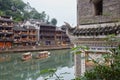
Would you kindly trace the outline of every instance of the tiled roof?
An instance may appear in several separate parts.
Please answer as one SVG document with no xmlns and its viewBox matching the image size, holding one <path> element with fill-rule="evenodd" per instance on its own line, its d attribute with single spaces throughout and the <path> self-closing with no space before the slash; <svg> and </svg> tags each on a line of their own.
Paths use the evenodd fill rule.
<svg viewBox="0 0 120 80">
<path fill-rule="evenodd" d="M 0 21 L 2 21 L 13 22 L 12 18 L 9 16 L 0 16 Z"/>
<path fill-rule="evenodd" d="M 37 29 L 33 26 L 23 26 L 27 29 Z"/>
<path fill-rule="evenodd" d="M 87 36 L 85 35 L 89 36 L 96 35 L 96 36 L 98 35 L 102 35 L 115 34 L 120 34 L 120 25 L 115 25 L 117 26 L 108 26 L 104 27 L 90 28 L 85 28 L 75 29 L 73 30 L 73 34 L 79 36 Z"/>
<path fill-rule="evenodd" d="M 23 27 L 17 26 L 15 26 L 14 25 L 13 30 L 20 31 L 26 31 L 28 30 Z"/>
</svg>

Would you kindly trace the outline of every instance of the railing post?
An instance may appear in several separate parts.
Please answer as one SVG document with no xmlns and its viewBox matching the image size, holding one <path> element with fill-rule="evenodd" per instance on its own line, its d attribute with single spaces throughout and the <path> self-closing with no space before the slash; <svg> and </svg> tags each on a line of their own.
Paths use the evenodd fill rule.
<svg viewBox="0 0 120 80">
<path fill-rule="evenodd" d="M 84 75 L 85 69 L 85 52 L 83 50 L 81 54 L 75 54 L 74 58 L 75 64 L 75 75 L 76 77 L 80 77 L 80 76 Z"/>
</svg>

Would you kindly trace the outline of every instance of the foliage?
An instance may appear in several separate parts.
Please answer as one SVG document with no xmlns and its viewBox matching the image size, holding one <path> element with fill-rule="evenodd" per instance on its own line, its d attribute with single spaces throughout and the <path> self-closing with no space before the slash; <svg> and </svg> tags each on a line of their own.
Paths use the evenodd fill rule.
<svg viewBox="0 0 120 80">
<path fill-rule="evenodd" d="M 95 66 L 95 68 L 89 71 L 86 71 L 84 76 L 79 79 L 82 80 L 118 80 L 120 76 L 120 44 L 119 46 L 115 48 L 112 48 L 108 51 L 111 51 L 109 53 L 104 55 L 103 57 L 105 61 L 104 62 L 103 64 L 99 64 Z M 117 41 L 115 36 L 113 35 L 109 35 L 106 39 L 107 42 L 108 40 L 108 43 L 114 43 L 112 42 Z"/>
<path fill-rule="evenodd" d="M 53 68 L 54 69 L 45 69 L 41 71 L 40 70 L 40 74 L 49 74 L 49 77 L 45 78 L 45 80 L 49 79 L 54 76 L 57 77 L 53 79 L 58 80 L 63 80 L 63 76 L 61 75 L 70 74 L 68 72 L 62 73 L 58 74 L 60 75 L 56 74 L 57 69 Z"/>
<path fill-rule="evenodd" d="M 93 69 L 90 70 L 85 72 L 84 76 L 82 76 L 79 78 L 73 79 L 76 80 L 118 80 L 120 76 L 120 45 L 117 47 L 115 48 L 114 49 L 112 44 L 115 42 L 119 42 L 119 39 L 116 38 L 114 34 L 110 35 L 108 35 L 105 39 L 105 40 L 109 46 L 111 46 L 110 50 L 109 48 L 109 53 L 103 55 L 101 59 L 98 60 L 98 61 L 91 58 L 92 61 L 96 64 Z M 84 46 L 78 46 L 72 49 L 73 54 L 74 53 L 79 54 L 81 53 L 81 49 L 83 51 L 90 49 L 88 47 Z M 102 58 L 105 60 L 102 62 L 102 64 L 98 62 L 101 61 Z"/>
<path fill-rule="evenodd" d="M 109 53 L 104 55 L 103 56 L 104 60 L 105 60 L 103 64 L 101 64 L 98 62 L 92 59 L 92 61 L 96 64 L 94 68 L 89 71 L 86 71 L 83 77 L 82 75 L 80 78 L 72 79 L 73 80 L 119 80 L 120 74 L 120 44 L 119 46 L 115 48 L 111 48 Z M 73 48 L 72 49 L 72 53 L 80 54 L 83 50 L 84 51 L 89 50 L 89 47 L 85 46 L 78 46 Z M 60 80 L 60 77 L 54 72 L 57 70 L 53 69 L 54 70 L 49 69 L 44 71 L 42 71 L 46 73 L 51 72 L 53 76 L 53 74 L 55 74 L 58 80 Z M 109 41 L 111 42 L 116 41 L 116 39 L 114 35 L 109 35 L 106 39 L 109 43 Z"/>
<path fill-rule="evenodd" d="M 21 1 L 23 0 L 0 0 L 0 11 L 1 9 L 0 13 L 2 13 L 0 15 L 4 15 L 13 16 L 13 17 L 16 21 L 19 20 L 23 20 L 23 17 L 21 13 L 23 10 L 23 8 L 27 5 L 23 2 Z"/>
<path fill-rule="evenodd" d="M 51 19 L 51 24 L 56 25 L 57 24 L 57 20 L 54 18 Z"/>
<path fill-rule="evenodd" d="M 71 53 L 80 54 L 82 51 L 89 50 L 89 47 L 87 46 L 77 46 L 73 48 L 72 49 Z"/>
<path fill-rule="evenodd" d="M 21 0 L 0 0 L 0 15 L 3 15 L 12 16 L 13 18 L 16 22 L 25 20 L 30 19 L 39 19 L 39 20 L 48 22 L 48 19 L 46 19 L 47 14 L 44 12 L 46 11 L 44 11 L 40 13 L 34 8 L 32 8 L 28 2 L 27 4 L 25 3 Z"/>
<path fill-rule="evenodd" d="M 55 76 L 56 76 L 58 80 L 60 80 L 60 77 L 55 73 L 57 69 L 47 69 L 43 70 L 39 73 L 42 74 L 48 73 L 52 75 L 48 75 L 51 77 L 55 74 Z"/>
<path fill-rule="evenodd" d="M 85 76 L 86 80 L 118 80 L 120 76 L 120 46 L 116 48 L 112 51 L 114 51 L 113 54 L 108 54 L 112 56 L 110 57 L 104 57 L 110 60 L 110 64 L 109 65 L 105 65 L 104 63 L 104 65 L 100 65 L 96 66 L 93 70 L 89 71 L 86 72 L 84 78 Z"/>
</svg>

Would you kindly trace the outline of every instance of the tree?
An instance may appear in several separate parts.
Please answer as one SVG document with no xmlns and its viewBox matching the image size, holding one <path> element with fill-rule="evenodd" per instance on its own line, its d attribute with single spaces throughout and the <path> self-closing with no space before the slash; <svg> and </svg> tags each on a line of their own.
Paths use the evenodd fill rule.
<svg viewBox="0 0 120 80">
<path fill-rule="evenodd" d="M 57 20 L 54 18 L 51 19 L 51 24 L 56 25 L 57 24 Z"/>
<path fill-rule="evenodd" d="M 46 21 L 46 16 L 47 16 L 44 10 L 40 15 L 40 20 L 45 21 Z"/>
<path fill-rule="evenodd" d="M 3 15 L 12 16 L 15 21 L 21 21 L 31 19 L 38 19 L 42 21 L 47 21 L 46 18 L 47 14 L 44 12 L 46 11 L 44 11 L 40 13 L 34 8 L 29 5 L 31 4 L 26 4 L 21 0 L 0 0 L 0 15 Z"/>
<path fill-rule="evenodd" d="M 49 19 L 50 18 L 48 14 L 47 16 L 46 23 L 49 24 L 50 24 Z"/>
</svg>

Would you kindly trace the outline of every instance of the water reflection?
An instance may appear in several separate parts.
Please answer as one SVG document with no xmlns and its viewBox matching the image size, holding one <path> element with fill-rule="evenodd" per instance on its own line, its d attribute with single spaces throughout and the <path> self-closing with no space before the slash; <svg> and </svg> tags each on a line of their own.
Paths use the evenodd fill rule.
<svg viewBox="0 0 120 80">
<path fill-rule="evenodd" d="M 40 71 L 46 69 L 52 68 L 56 68 L 57 70 L 56 72 L 59 76 L 61 73 L 68 72 L 69 72 L 69 74 L 65 74 L 64 76 L 65 80 L 69 80 L 73 78 L 74 77 L 73 60 L 73 56 L 74 55 L 70 54 L 69 50 L 56 50 L 54 51 L 49 51 L 51 52 L 51 56 L 48 58 L 40 60 L 36 59 L 34 59 L 34 58 L 29 61 L 25 62 L 21 61 L 21 54 L 0 54 L 0 58 L 7 55 L 8 56 L 10 57 L 6 58 L 6 60 L 0 60 L 0 80 L 45 80 L 43 79 L 49 75 L 50 74 L 46 74 L 40 75 Z M 34 51 L 33 56 L 37 55 L 36 54 Z M 51 78 L 50 80 L 56 80 Z"/>
</svg>

